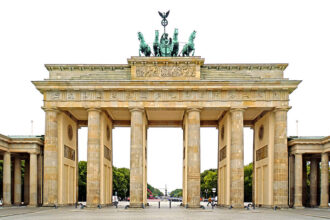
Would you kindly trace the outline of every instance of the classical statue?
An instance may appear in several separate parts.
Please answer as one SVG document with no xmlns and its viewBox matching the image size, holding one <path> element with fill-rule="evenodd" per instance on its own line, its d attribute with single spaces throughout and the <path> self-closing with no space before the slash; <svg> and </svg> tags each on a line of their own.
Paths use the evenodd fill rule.
<svg viewBox="0 0 330 220">
<path fill-rule="evenodd" d="M 149 57 L 151 54 L 151 50 L 147 43 L 145 41 L 142 33 L 140 32 L 138 32 L 138 38 L 140 42 L 139 52 L 139 56 L 141 56 L 141 53 L 144 54 L 144 55 Z"/>
<path fill-rule="evenodd" d="M 176 27 L 174 31 L 173 38 L 171 52 L 171 56 L 174 57 L 178 56 L 179 50 L 178 32 L 178 30 Z"/>
<path fill-rule="evenodd" d="M 154 56 L 160 56 L 160 52 L 159 37 L 159 31 L 157 30 L 155 30 L 155 38 L 153 44 Z"/>
<path fill-rule="evenodd" d="M 151 54 L 155 56 L 168 57 L 174 57 L 182 55 L 183 56 L 190 56 L 191 52 L 194 57 L 195 49 L 194 44 L 194 40 L 196 35 L 196 31 L 193 31 L 189 38 L 188 44 L 185 44 L 181 52 L 179 54 L 179 46 L 178 33 L 179 33 L 177 28 L 174 29 L 173 38 L 170 38 L 168 33 L 166 31 L 166 27 L 168 24 L 167 18 L 169 15 L 170 11 L 165 12 L 158 12 L 162 19 L 161 23 L 164 28 L 164 32 L 159 39 L 159 31 L 155 29 L 155 36 L 153 44 L 153 53 L 148 45 L 145 41 L 142 33 L 138 31 L 138 38 L 140 42 L 139 53 L 140 57 L 142 52 L 145 56 L 150 56 Z"/>
<path fill-rule="evenodd" d="M 193 31 L 189 38 L 189 40 L 187 44 L 185 44 L 182 50 L 182 53 L 181 51 L 182 56 L 190 56 L 191 51 L 192 52 L 192 56 L 194 56 L 195 49 L 194 44 L 194 40 L 196 35 L 196 31 Z"/>
<path fill-rule="evenodd" d="M 168 33 L 163 33 L 163 34 L 160 40 L 160 52 L 161 56 L 166 57 L 166 56 L 170 56 L 171 54 L 172 42 L 172 38 L 168 38 Z"/>
</svg>

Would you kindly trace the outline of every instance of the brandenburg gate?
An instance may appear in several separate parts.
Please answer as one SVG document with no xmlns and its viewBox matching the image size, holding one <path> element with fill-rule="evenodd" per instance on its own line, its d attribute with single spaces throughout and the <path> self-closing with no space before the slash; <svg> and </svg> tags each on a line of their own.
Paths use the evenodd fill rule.
<svg viewBox="0 0 330 220">
<path fill-rule="evenodd" d="M 297 87 L 300 81 L 285 79 L 283 72 L 288 64 L 205 64 L 203 58 L 197 56 L 175 57 L 130 57 L 125 65 L 110 64 L 100 65 L 45 65 L 50 74 L 48 79 L 32 82 L 43 95 L 46 124 L 44 149 L 43 206 L 75 204 L 77 200 L 77 157 L 78 151 L 77 140 L 78 128 L 88 126 L 87 206 L 106 205 L 112 203 L 112 128 L 122 126 L 131 127 L 130 166 L 130 207 L 143 207 L 147 202 L 147 128 L 152 127 L 181 127 L 183 131 L 183 206 L 190 208 L 200 207 L 200 127 L 217 127 L 219 132 L 218 159 L 218 205 L 237 207 L 243 207 L 244 198 L 244 160 L 243 127 L 251 127 L 254 131 L 253 161 L 254 165 L 253 195 L 255 204 L 272 207 L 288 207 L 288 175 L 287 112 L 290 108 L 289 103 L 289 96 Z"/>
</svg>

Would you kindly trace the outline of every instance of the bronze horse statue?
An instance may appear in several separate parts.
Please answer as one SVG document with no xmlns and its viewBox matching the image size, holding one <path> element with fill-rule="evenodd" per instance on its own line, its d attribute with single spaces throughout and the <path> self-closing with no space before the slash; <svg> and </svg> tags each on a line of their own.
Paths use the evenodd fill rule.
<svg viewBox="0 0 330 220">
<path fill-rule="evenodd" d="M 182 56 L 190 56 L 191 51 L 192 52 L 192 56 L 194 56 L 195 49 L 194 44 L 194 40 L 196 35 L 196 31 L 193 31 L 189 38 L 189 40 L 187 44 L 185 44 L 182 50 L 182 53 L 181 51 Z"/>
<path fill-rule="evenodd" d="M 138 32 L 138 38 L 140 42 L 139 51 L 139 56 L 141 56 L 141 53 L 148 57 L 151 55 L 151 50 L 147 43 L 145 41 L 142 33 L 140 32 Z"/>
</svg>

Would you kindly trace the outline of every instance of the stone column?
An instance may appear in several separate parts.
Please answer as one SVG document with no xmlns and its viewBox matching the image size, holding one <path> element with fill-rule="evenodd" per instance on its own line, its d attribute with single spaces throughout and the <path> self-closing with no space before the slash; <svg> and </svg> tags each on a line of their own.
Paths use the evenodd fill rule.
<svg viewBox="0 0 330 220">
<path fill-rule="evenodd" d="M 17 205 L 21 205 L 21 199 L 22 195 L 21 190 L 21 159 L 19 157 L 15 157 L 14 166 L 14 204 Z"/>
<path fill-rule="evenodd" d="M 130 208 L 141 208 L 143 205 L 143 190 L 144 186 L 143 181 L 143 170 L 144 172 L 143 162 L 144 158 L 143 157 L 143 120 L 144 108 L 130 108 L 131 116 L 131 136 L 130 159 Z"/>
<path fill-rule="evenodd" d="M 311 207 L 313 207 L 317 206 L 317 179 L 318 167 L 318 163 L 316 158 L 312 158 L 311 160 L 310 173 L 310 203 Z"/>
<path fill-rule="evenodd" d="M 274 148 L 274 163 L 273 186 L 273 190 L 274 206 L 283 207 L 288 207 L 288 157 L 287 134 L 287 111 L 290 109 L 288 107 L 284 108 L 275 108 L 275 125 Z"/>
<path fill-rule="evenodd" d="M 6 206 L 10 205 L 12 204 L 11 197 L 11 156 L 9 152 L 5 152 L 4 154 L 3 161 L 3 205 Z"/>
<path fill-rule="evenodd" d="M 58 111 L 54 108 L 44 108 L 46 113 L 45 126 L 45 131 L 44 154 L 44 187 L 43 206 L 50 206 L 54 205 L 58 203 L 58 126 L 57 117 Z"/>
<path fill-rule="evenodd" d="M 294 183 L 295 177 L 295 163 L 294 156 L 292 153 L 289 157 L 289 188 L 290 192 L 289 197 L 289 206 L 292 207 L 294 206 L 294 197 L 295 181 Z"/>
<path fill-rule="evenodd" d="M 302 207 L 302 185 L 303 174 L 302 164 L 303 166 L 302 159 L 302 154 L 295 154 L 295 192 L 294 207 Z"/>
<path fill-rule="evenodd" d="M 26 206 L 29 202 L 29 188 L 30 180 L 29 182 L 30 174 L 30 166 L 29 159 L 25 159 L 25 163 L 24 176 L 24 203 Z"/>
<path fill-rule="evenodd" d="M 240 108 L 234 108 L 230 110 L 231 116 L 231 138 L 230 161 L 230 185 L 231 183 L 230 192 L 230 204 L 234 207 L 244 207 L 244 150 L 243 119 L 243 115 L 244 109 Z"/>
<path fill-rule="evenodd" d="M 42 153 L 40 153 L 37 158 L 38 162 L 38 167 L 37 165 L 38 169 L 37 167 L 38 171 L 37 170 L 38 185 L 38 204 L 42 204 L 42 190 L 43 186 L 42 188 L 43 182 L 42 176 L 43 170 L 43 158 Z"/>
<path fill-rule="evenodd" d="M 329 157 L 327 152 L 321 154 L 321 190 L 320 207 L 324 208 L 328 208 L 329 192 L 329 182 L 328 178 L 329 174 Z"/>
<path fill-rule="evenodd" d="M 307 200 L 307 173 L 306 158 L 305 160 L 303 156 L 302 163 L 303 161 L 302 168 L 302 173 L 303 171 L 302 176 L 302 206 L 306 206 Z"/>
<path fill-rule="evenodd" d="M 189 208 L 200 208 L 200 113 L 201 109 L 197 108 L 189 108 L 187 111 L 187 153 L 186 157 L 187 163 L 186 161 L 187 167 L 187 190 L 186 188 L 187 195 L 187 199 L 186 203 Z"/>
<path fill-rule="evenodd" d="M 88 129 L 87 164 L 87 200 L 86 202 L 88 207 L 95 207 L 100 204 L 100 133 L 100 116 L 101 110 L 92 108 L 94 109 L 88 109 Z"/>
<path fill-rule="evenodd" d="M 35 153 L 30 153 L 30 169 L 29 186 L 29 206 L 37 206 L 37 154 Z"/>
</svg>

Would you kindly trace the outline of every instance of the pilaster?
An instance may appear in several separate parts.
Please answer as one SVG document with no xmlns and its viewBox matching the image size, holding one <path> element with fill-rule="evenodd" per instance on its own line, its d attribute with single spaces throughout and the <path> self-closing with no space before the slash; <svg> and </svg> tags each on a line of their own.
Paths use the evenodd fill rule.
<svg viewBox="0 0 330 220">
<path fill-rule="evenodd" d="M 302 207 L 302 195 L 303 191 L 302 190 L 303 186 L 302 182 L 303 178 L 303 163 L 302 154 L 295 154 L 295 192 L 294 207 Z"/>
<path fill-rule="evenodd" d="M 30 153 L 30 174 L 29 183 L 30 181 L 29 188 L 29 206 L 37 206 L 37 154 L 35 153 Z"/>
<path fill-rule="evenodd" d="M 322 153 L 321 158 L 321 194 L 320 203 L 320 207 L 324 208 L 328 208 L 329 192 L 329 179 L 328 181 L 329 175 L 329 159 L 328 152 L 324 152 L 326 153 Z"/>
<path fill-rule="evenodd" d="M 10 152 L 6 152 L 4 153 L 3 162 L 3 205 L 6 206 L 10 205 L 12 204 L 11 197 L 11 156 Z"/>
</svg>

